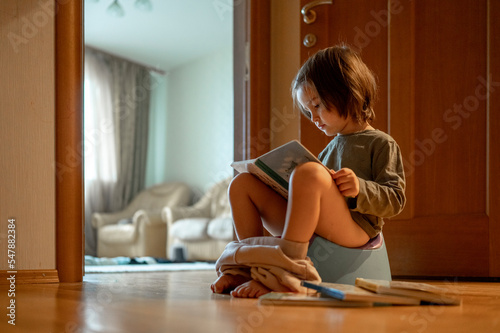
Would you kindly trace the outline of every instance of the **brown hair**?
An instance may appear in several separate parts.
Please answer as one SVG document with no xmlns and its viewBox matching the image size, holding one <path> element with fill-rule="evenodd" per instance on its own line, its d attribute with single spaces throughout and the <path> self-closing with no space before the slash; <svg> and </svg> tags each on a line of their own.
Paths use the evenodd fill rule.
<svg viewBox="0 0 500 333">
<path fill-rule="evenodd" d="M 311 117 L 310 113 L 302 108 L 300 104 L 297 100 L 297 92 L 299 88 L 305 85 L 309 85 L 315 88 L 322 104 L 328 109 L 331 109 L 334 105 L 338 111 L 340 116 L 345 118 L 350 117 L 354 120 L 360 123 L 366 122 L 371 123 L 375 118 L 375 114 L 373 108 L 373 104 L 376 97 L 377 87 L 375 76 L 362 60 L 359 55 L 346 45 L 338 45 L 321 50 L 309 58 L 300 69 L 292 83 L 292 95 L 295 105 L 298 106 L 302 113 L 309 118 Z"/>
</svg>

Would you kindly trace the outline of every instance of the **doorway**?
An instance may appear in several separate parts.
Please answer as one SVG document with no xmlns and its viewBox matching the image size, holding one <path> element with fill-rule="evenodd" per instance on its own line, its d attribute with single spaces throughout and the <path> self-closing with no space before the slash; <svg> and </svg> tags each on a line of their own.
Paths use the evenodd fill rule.
<svg viewBox="0 0 500 333">
<path fill-rule="evenodd" d="M 199 197 L 215 182 L 231 174 L 230 164 L 233 159 L 233 74 L 232 66 L 233 48 L 232 28 L 233 24 L 232 11 L 223 10 L 212 0 L 180 1 L 173 0 L 167 1 L 150 0 L 146 1 L 113 1 L 109 0 L 91 1 L 85 0 L 84 25 L 86 49 L 144 66 L 151 72 L 151 83 L 146 87 L 150 95 L 146 164 L 144 189 L 160 183 L 178 181 L 184 182 L 192 188 L 194 200 Z M 97 181 L 88 177 L 95 174 L 87 162 L 104 143 L 94 139 L 99 130 L 93 132 L 87 122 L 91 108 L 84 108 L 84 131 L 85 155 L 85 184 Z M 91 213 L 100 210 L 88 209 L 90 205 L 86 203 L 85 228 L 86 232 L 85 253 L 96 256 L 96 231 L 91 225 Z M 203 162 L 203 172 L 199 172 L 200 159 Z M 85 92 L 93 87 L 86 82 Z M 110 207 L 98 207 L 105 210 Z"/>
</svg>

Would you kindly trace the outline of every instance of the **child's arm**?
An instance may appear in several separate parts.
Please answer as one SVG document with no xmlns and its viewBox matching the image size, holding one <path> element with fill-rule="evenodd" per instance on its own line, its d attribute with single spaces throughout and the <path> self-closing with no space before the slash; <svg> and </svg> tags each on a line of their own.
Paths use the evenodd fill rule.
<svg viewBox="0 0 500 333">
<path fill-rule="evenodd" d="M 403 165 L 401 154 L 399 148 L 396 143 L 389 143 L 382 149 L 373 156 L 372 165 L 372 170 L 373 180 L 365 180 L 358 177 L 359 185 L 359 192 L 352 207 L 350 203 L 350 208 L 363 214 L 368 214 L 377 216 L 383 218 L 395 216 L 401 212 L 404 207 L 406 201 L 405 192 L 405 181 Z"/>
</svg>

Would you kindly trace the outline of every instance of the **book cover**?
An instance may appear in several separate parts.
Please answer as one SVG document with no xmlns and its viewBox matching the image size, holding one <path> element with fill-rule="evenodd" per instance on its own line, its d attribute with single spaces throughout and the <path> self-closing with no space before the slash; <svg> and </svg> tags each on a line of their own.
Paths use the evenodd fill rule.
<svg viewBox="0 0 500 333">
<path fill-rule="evenodd" d="M 301 281 L 303 286 L 320 292 L 323 297 L 331 297 L 339 300 L 348 301 L 360 301 L 384 304 L 407 305 L 420 305 L 420 300 L 415 298 L 400 296 L 378 294 L 353 285 L 330 283 L 323 282 L 319 283 L 305 281 Z"/>
<path fill-rule="evenodd" d="M 428 303 L 446 305 L 457 305 L 461 304 L 461 300 L 459 297 L 451 296 L 448 289 L 439 287 L 424 283 L 400 281 L 391 281 L 357 278 L 355 284 L 359 287 L 380 294 L 405 296 L 408 297 L 412 297 Z"/>
<path fill-rule="evenodd" d="M 296 306 L 330 307 L 368 307 L 373 306 L 373 302 L 355 301 L 343 301 L 332 298 L 322 297 L 318 294 L 314 295 L 310 295 L 286 292 L 271 292 L 259 297 L 259 304 L 264 305 L 273 305 Z"/>
<path fill-rule="evenodd" d="M 253 174 L 287 199 L 288 193 L 289 180 L 292 173 L 296 166 L 311 161 L 320 163 L 322 162 L 297 140 L 293 140 L 266 153 L 256 159 L 234 162 L 230 165 L 238 172 L 248 172 Z"/>
</svg>

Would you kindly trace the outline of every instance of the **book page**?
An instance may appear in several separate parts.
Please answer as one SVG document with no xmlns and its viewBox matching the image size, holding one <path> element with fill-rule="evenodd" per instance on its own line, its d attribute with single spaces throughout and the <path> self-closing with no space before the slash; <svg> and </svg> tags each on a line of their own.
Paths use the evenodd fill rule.
<svg viewBox="0 0 500 333">
<path fill-rule="evenodd" d="M 292 172 L 296 166 L 311 161 L 321 163 L 317 158 L 296 140 L 294 140 L 267 153 L 258 158 L 261 162 L 274 171 L 288 183 Z"/>
</svg>

